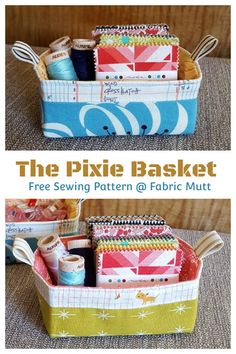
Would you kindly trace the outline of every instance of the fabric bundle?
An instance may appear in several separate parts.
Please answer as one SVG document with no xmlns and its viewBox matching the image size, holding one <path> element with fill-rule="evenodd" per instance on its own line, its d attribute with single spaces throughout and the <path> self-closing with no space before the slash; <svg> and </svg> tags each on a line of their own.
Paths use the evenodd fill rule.
<svg viewBox="0 0 236 354">
<path fill-rule="evenodd" d="M 167 25 L 129 25 L 127 26 L 102 26 L 94 30 L 92 34 L 98 43 L 94 51 L 96 70 L 96 80 L 149 80 L 177 80 L 179 59 L 179 39 L 175 35 L 169 34 Z"/>
<path fill-rule="evenodd" d="M 96 281 L 97 286 L 108 287 L 117 287 L 144 286 L 148 284 L 159 285 L 178 282 L 182 263 L 182 251 L 179 246 L 179 241 L 172 233 L 171 228 L 166 224 L 164 219 L 157 215 L 151 216 L 144 215 L 144 216 L 125 216 L 92 217 L 87 219 L 87 224 L 90 236 L 92 240 L 96 255 L 96 272 L 97 276 Z"/>
</svg>

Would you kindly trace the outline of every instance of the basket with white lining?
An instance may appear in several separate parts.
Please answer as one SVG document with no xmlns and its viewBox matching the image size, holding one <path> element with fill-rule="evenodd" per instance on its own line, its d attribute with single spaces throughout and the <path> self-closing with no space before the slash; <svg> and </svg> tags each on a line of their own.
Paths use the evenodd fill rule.
<svg viewBox="0 0 236 354">
<path fill-rule="evenodd" d="M 46 137 L 53 138 L 97 136 L 132 135 L 169 135 L 194 134 L 197 118 L 198 94 L 202 78 L 202 74 L 198 61 L 213 50 L 219 41 L 215 38 L 209 35 L 201 41 L 192 54 L 180 47 L 179 52 L 179 67 L 177 80 L 156 81 L 152 80 L 116 80 L 82 81 L 48 80 L 45 62 L 45 58 L 50 52 L 49 50 L 38 56 L 27 44 L 17 41 L 12 48 L 13 54 L 20 60 L 29 62 L 33 65 L 40 82 L 40 89 L 43 133 Z"/>
<path fill-rule="evenodd" d="M 37 246 L 37 242 L 39 238 L 47 235 L 51 233 L 56 233 L 62 236 L 74 234 L 78 232 L 80 212 L 82 200 L 77 200 L 79 201 L 72 206 L 69 218 L 61 220 L 51 221 L 12 222 L 5 222 L 5 237 L 6 259 L 6 264 L 14 263 L 16 260 L 12 253 L 13 244 L 15 237 L 20 237 L 27 240 L 32 250 L 36 250 Z"/>
<path fill-rule="evenodd" d="M 168 285 L 110 289 L 99 287 L 54 286 L 52 282 L 46 266 L 38 249 L 33 253 L 23 239 L 15 239 L 14 252 L 15 257 L 32 266 L 35 278 L 35 283 L 45 327 L 51 337 L 97 336 L 159 334 L 190 332 L 194 329 L 197 313 L 199 285 L 203 263 L 202 259 L 207 256 L 218 251 L 223 246 L 223 242 L 217 232 L 213 231 L 200 238 L 194 248 L 179 238 L 179 243 L 184 255 L 184 259 L 179 283 Z M 77 239 L 76 235 L 71 238 L 61 238 L 65 244 L 72 239 Z"/>
</svg>

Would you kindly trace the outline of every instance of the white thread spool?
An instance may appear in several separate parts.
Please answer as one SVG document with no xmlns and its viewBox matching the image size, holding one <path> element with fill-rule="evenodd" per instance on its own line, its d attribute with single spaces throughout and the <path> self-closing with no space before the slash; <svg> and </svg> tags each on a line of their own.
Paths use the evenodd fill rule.
<svg viewBox="0 0 236 354">
<path fill-rule="evenodd" d="M 60 51 L 63 50 L 67 51 L 70 56 L 71 44 L 71 40 L 69 36 L 64 36 L 58 39 L 57 39 L 51 43 L 50 42 L 49 46 L 52 52 Z"/>
<path fill-rule="evenodd" d="M 70 250 L 76 248 L 91 248 L 91 240 L 89 239 L 82 239 L 78 240 L 74 240 L 68 241 L 67 246 L 68 250 Z"/>
<path fill-rule="evenodd" d="M 61 285 L 84 285 L 85 273 L 85 262 L 84 257 L 77 255 L 70 255 L 62 257 L 59 260 L 58 282 Z"/>
<path fill-rule="evenodd" d="M 43 238 L 39 239 L 38 243 L 38 247 L 51 275 L 53 276 L 55 281 L 58 282 L 58 262 L 59 258 L 63 256 L 68 254 L 64 245 L 57 234 L 52 234 Z"/>
<path fill-rule="evenodd" d="M 45 62 L 46 66 L 49 66 L 50 64 L 54 63 L 63 59 L 68 59 L 69 57 L 69 55 L 67 51 L 65 50 L 59 50 L 61 51 L 54 52 L 50 54 L 45 57 Z"/>
<path fill-rule="evenodd" d="M 79 50 L 92 50 L 96 46 L 96 42 L 95 40 L 85 39 L 73 39 L 72 46 L 72 48 Z"/>
</svg>

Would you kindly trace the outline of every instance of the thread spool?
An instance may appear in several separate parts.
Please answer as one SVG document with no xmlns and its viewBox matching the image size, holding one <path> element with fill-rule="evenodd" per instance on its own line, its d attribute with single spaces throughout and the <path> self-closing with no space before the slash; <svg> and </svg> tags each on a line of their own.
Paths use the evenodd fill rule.
<svg viewBox="0 0 236 354">
<path fill-rule="evenodd" d="M 91 240 L 89 239 L 80 239 L 78 240 L 74 240 L 68 241 L 67 246 L 69 252 L 71 249 L 82 248 L 91 248 Z"/>
<path fill-rule="evenodd" d="M 93 48 L 94 48 L 96 44 L 95 40 L 81 39 L 74 39 L 72 45 L 71 54 L 71 58 L 77 75 L 80 81 L 91 81 L 95 80 L 95 68 L 94 63 Z"/>
<path fill-rule="evenodd" d="M 67 51 L 63 50 L 61 51 L 54 52 L 45 57 L 45 62 L 47 69 L 48 75 L 50 79 L 59 80 L 78 80 L 73 64 Z"/>
<path fill-rule="evenodd" d="M 50 275 L 52 276 L 56 283 L 58 283 L 58 262 L 59 258 L 68 254 L 64 245 L 57 234 L 53 234 L 39 239 L 38 244 L 37 244 L 43 258 L 48 268 Z"/>
<path fill-rule="evenodd" d="M 71 40 L 69 36 L 64 36 L 58 39 L 49 44 L 49 46 L 52 52 L 61 51 L 63 50 L 68 52 L 69 56 L 71 52 Z"/>
<path fill-rule="evenodd" d="M 84 261 L 85 261 L 83 257 L 76 255 L 70 255 L 62 257 L 59 260 L 59 266 L 58 281 L 60 285 L 84 285 L 85 273 Z"/>
<path fill-rule="evenodd" d="M 84 258 L 85 266 L 85 274 L 84 285 L 87 286 L 92 286 L 90 287 L 96 286 L 96 274 L 93 249 L 91 247 L 91 240 L 87 239 L 81 239 L 77 240 L 74 240 L 68 241 L 67 246 L 69 253 L 75 255 L 81 256 Z"/>
</svg>

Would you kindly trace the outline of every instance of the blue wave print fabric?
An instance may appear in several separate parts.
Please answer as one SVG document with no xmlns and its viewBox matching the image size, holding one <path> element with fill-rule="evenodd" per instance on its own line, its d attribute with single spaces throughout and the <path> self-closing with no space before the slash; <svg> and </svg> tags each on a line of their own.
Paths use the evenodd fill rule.
<svg viewBox="0 0 236 354">
<path fill-rule="evenodd" d="M 168 135 L 193 134 L 195 129 L 197 113 L 197 98 L 190 100 L 155 102 L 130 102 L 126 104 L 106 103 L 93 104 L 84 102 L 76 103 L 60 103 L 42 101 L 42 122 L 44 135 L 51 138 L 72 137 L 120 135 Z"/>
</svg>

